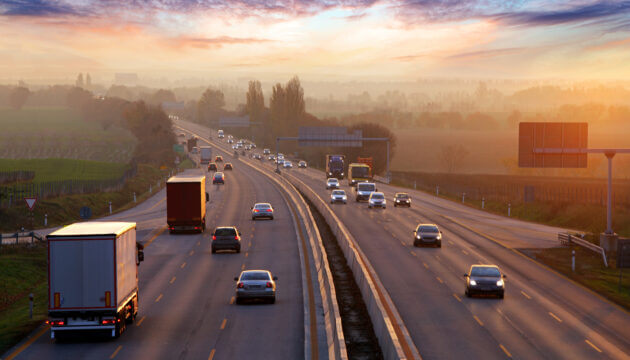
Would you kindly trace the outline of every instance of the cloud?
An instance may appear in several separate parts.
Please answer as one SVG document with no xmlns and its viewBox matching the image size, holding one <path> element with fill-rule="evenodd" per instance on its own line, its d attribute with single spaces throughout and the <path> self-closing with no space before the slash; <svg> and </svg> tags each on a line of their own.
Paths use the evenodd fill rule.
<svg viewBox="0 0 630 360">
<path fill-rule="evenodd" d="M 552 25 L 572 23 L 580 23 L 607 18 L 618 18 L 630 14 L 630 1 L 613 2 L 607 1 L 603 1 L 587 5 L 558 10 L 540 11 L 528 11 L 499 14 L 495 15 L 496 19 L 512 24 L 536 26 L 541 25 Z"/>
<path fill-rule="evenodd" d="M 38 17 L 57 17 L 82 15 L 82 12 L 72 5 L 58 1 L 36 0 L 0 0 L 0 15 L 7 16 Z"/>
<path fill-rule="evenodd" d="M 272 42 L 273 40 L 258 38 L 241 38 L 226 36 L 221 36 L 219 37 L 210 38 L 194 37 L 182 37 L 174 39 L 176 46 L 192 47 L 197 48 L 220 48 L 226 45 L 247 44 L 251 44 Z"/>
<path fill-rule="evenodd" d="M 469 60 L 470 59 L 484 59 L 491 58 L 519 53 L 524 52 L 527 48 L 517 47 L 509 48 L 495 49 L 466 52 L 459 53 L 448 56 L 446 59 L 454 59 L 458 60 L 463 59 Z"/>
</svg>

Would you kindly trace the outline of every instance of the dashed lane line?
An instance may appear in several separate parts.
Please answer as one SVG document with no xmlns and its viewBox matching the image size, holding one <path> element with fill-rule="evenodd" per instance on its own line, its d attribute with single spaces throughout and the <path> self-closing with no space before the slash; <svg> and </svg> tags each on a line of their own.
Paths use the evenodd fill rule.
<svg viewBox="0 0 630 360">
<path fill-rule="evenodd" d="M 215 349 L 212 349 L 208 358 L 208 360 L 213 360 L 215 353 Z"/>
<path fill-rule="evenodd" d="M 549 315 L 559 322 L 562 323 L 562 319 L 561 319 L 557 316 L 551 312 L 548 312 Z"/>
<path fill-rule="evenodd" d="M 520 291 L 522 295 L 528 299 L 532 299 L 532 297 L 523 291 Z"/>
<path fill-rule="evenodd" d="M 224 330 L 226 325 L 227 320 L 228 319 L 224 318 L 221 324 L 220 329 L 220 330 Z"/>
<path fill-rule="evenodd" d="M 601 350 L 591 342 L 587 339 L 585 339 L 585 342 L 598 352 L 601 353 L 602 353 L 602 350 Z"/>
<path fill-rule="evenodd" d="M 457 301 L 461 302 L 462 301 L 460 297 L 455 293 L 453 293 L 453 298 L 454 296 L 457 300 Z"/>
<path fill-rule="evenodd" d="M 474 319 L 478 322 L 480 326 L 484 326 L 483 322 L 475 315 L 473 315 Z"/>
<path fill-rule="evenodd" d="M 162 298 L 163 296 L 163 294 L 161 294 L 156 298 L 155 303 L 159 302 Z"/>
<path fill-rule="evenodd" d="M 173 284 L 175 282 L 176 278 L 174 275 L 169 282 L 171 284 Z"/>
<path fill-rule="evenodd" d="M 137 327 L 141 325 L 144 320 L 145 320 L 146 316 L 143 316 L 136 324 Z"/>
<path fill-rule="evenodd" d="M 500 347 L 506 355 L 510 358 L 512 358 L 512 355 L 511 354 L 504 345 L 500 344 L 499 345 Z"/>
<path fill-rule="evenodd" d="M 185 262 L 183 262 L 180 267 L 182 269 L 188 264 Z"/>
<path fill-rule="evenodd" d="M 114 359 L 119 352 L 122 348 L 122 345 L 119 345 L 114 352 L 110 355 L 109 359 Z"/>
</svg>

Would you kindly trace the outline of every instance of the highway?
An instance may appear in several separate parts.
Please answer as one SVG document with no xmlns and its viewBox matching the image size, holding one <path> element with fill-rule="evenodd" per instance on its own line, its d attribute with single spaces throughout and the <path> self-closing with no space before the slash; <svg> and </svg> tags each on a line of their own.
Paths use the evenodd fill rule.
<svg viewBox="0 0 630 360">
<path fill-rule="evenodd" d="M 278 188 L 265 176 L 234 161 L 235 169 L 227 172 L 225 185 L 213 185 L 208 177 L 207 188 L 211 200 L 207 208 L 207 220 L 208 228 L 204 234 L 170 234 L 165 230 L 166 220 L 165 190 L 163 190 L 136 208 L 106 218 L 138 222 L 138 238 L 145 243 L 145 259 L 139 269 L 140 308 L 138 318 L 118 339 L 106 339 L 94 335 L 82 335 L 66 340 L 51 340 L 48 331 L 39 331 L 34 342 L 17 347 L 18 352 L 9 352 L 6 358 L 27 359 L 248 359 L 257 358 L 280 359 L 296 359 L 304 357 L 304 308 L 302 286 L 302 275 L 296 230 L 288 207 Z M 277 298 L 275 305 L 258 303 L 239 305 L 234 304 L 235 277 L 244 269 L 268 269 L 279 278 Z M 243 242 L 241 253 L 210 253 L 210 235 L 215 225 L 236 225 L 242 233 Z M 275 219 L 271 221 L 251 221 L 250 208 L 256 202 L 269 202 L 275 207 Z M 187 174 L 208 173 L 196 170 L 188 170 Z"/>
<path fill-rule="evenodd" d="M 348 205 L 336 204 L 331 206 L 350 231 L 371 263 L 402 317 L 418 350 L 424 359 L 496 359 L 509 358 L 540 359 L 630 359 L 630 314 L 615 305 L 523 255 L 517 249 L 554 246 L 558 229 L 493 215 L 417 191 L 406 190 L 378 183 L 379 191 L 385 192 L 389 208 L 369 210 L 366 203 L 356 203 L 345 179 L 342 187 L 349 195 Z M 491 263 L 499 265 L 507 276 L 505 300 L 464 297 L 464 274 L 473 263 Z M 442 249 L 414 248 L 412 244 L 412 231 L 418 223 L 436 222 L 444 233 Z M 329 200 L 330 191 L 325 190 L 325 175 L 316 169 L 295 169 L 283 171 L 283 176 L 304 182 L 325 201 Z M 401 190 L 410 193 L 413 199 L 413 208 L 393 208 L 392 195 Z M 209 130 L 196 124 L 180 122 L 185 128 L 201 134 L 208 134 Z M 228 150 L 228 145 L 213 138 L 214 144 Z M 271 173 L 276 166 L 265 159 L 264 163 Z"/>
</svg>

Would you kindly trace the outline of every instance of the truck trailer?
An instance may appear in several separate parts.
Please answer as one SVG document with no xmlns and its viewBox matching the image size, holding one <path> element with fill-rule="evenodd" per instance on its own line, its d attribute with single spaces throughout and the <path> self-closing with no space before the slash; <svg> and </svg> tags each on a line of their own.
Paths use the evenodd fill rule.
<svg viewBox="0 0 630 360">
<path fill-rule="evenodd" d="M 200 149 L 200 164 L 203 165 L 208 165 L 209 161 L 210 163 L 212 159 L 212 148 L 209 146 L 201 146 Z"/>
<path fill-rule="evenodd" d="M 170 233 L 181 232 L 201 232 L 205 231 L 206 223 L 206 202 L 209 201 L 209 195 L 206 191 L 206 176 L 188 176 L 178 175 L 170 178 L 166 183 L 167 222 Z"/>
<path fill-rule="evenodd" d="M 345 155 L 326 155 L 326 178 L 336 178 L 340 180 L 344 177 L 345 161 Z"/>
<path fill-rule="evenodd" d="M 136 222 L 104 222 L 94 221 L 72 224 L 47 235 L 48 251 L 48 290 L 49 294 L 48 319 L 51 338 L 70 331 L 86 331 L 103 330 L 112 337 L 118 337 L 126 328 L 127 324 L 132 323 L 138 314 L 138 265 L 144 258 L 143 247 L 136 242 Z"/>
</svg>

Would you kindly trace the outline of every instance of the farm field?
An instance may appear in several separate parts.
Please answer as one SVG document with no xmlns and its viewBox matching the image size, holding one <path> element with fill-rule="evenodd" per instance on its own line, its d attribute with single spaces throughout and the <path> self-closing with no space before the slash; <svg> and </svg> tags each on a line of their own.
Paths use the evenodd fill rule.
<svg viewBox="0 0 630 360">
<path fill-rule="evenodd" d="M 128 163 L 132 157 L 137 141 L 128 130 L 113 126 L 105 130 L 98 124 L 85 121 L 73 110 L 66 108 L 25 108 L 19 110 L 0 108 L 0 158 L 11 159 L 58 158 L 78 159 L 113 162 Z"/>
<path fill-rule="evenodd" d="M 0 159 L 0 172 L 23 171 L 35 171 L 35 177 L 31 182 L 38 183 L 53 181 L 74 180 L 99 180 L 116 179 L 121 177 L 126 169 L 127 165 L 123 163 L 117 163 L 85 160 L 63 159 Z"/>
</svg>

